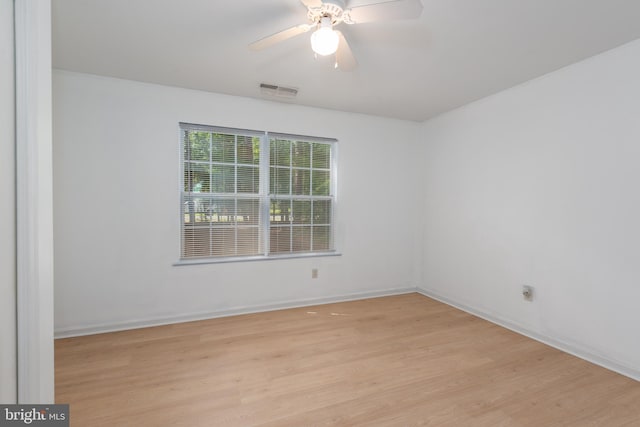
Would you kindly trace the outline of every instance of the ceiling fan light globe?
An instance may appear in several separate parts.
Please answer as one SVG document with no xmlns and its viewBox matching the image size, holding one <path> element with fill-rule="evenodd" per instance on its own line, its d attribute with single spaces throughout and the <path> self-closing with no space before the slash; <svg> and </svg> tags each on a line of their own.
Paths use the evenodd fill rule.
<svg viewBox="0 0 640 427">
<path fill-rule="evenodd" d="M 319 55 L 324 56 L 330 55 L 336 52 L 339 44 L 339 36 L 331 27 L 321 27 L 311 35 L 311 44 L 313 51 Z"/>
</svg>

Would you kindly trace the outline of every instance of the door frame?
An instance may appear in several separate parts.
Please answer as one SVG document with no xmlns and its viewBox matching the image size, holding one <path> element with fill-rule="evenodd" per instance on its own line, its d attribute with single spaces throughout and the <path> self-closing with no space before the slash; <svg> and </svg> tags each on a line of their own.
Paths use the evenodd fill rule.
<svg viewBox="0 0 640 427">
<path fill-rule="evenodd" d="M 54 404 L 54 370 L 53 265 L 53 212 L 52 119 L 51 0 L 14 0 L 16 152 L 16 212 L 17 342 L 17 402 L 23 404 Z"/>
</svg>

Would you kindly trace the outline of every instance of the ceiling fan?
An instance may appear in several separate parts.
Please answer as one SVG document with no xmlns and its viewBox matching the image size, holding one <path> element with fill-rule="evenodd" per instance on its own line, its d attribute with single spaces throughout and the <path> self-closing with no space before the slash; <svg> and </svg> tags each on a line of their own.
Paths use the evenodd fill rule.
<svg viewBox="0 0 640 427">
<path fill-rule="evenodd" d="M 343 34 L 338 30 L 334 30 L 334 27 L 342 23 L 350 25 L 378 21 L 385 21 L 403 19 L 416 19 L 420 16 L 423 7 L 420 0 L 394 0 L 348 8 L 345 7 L 345 0 L 301 0 L 302 4 L 308 9 L 307 17 L 309 22 L 286 29 L 256 41 L 248 45 L 251 50 L 258 51 L 316 28 L 311 37 L 311 45 L 314 52 L 318 55 L 325 56 L 335 54 L 335 67 L 345 71 L 350 71 L 356 68 L 357 62 Z"/>
</svg>

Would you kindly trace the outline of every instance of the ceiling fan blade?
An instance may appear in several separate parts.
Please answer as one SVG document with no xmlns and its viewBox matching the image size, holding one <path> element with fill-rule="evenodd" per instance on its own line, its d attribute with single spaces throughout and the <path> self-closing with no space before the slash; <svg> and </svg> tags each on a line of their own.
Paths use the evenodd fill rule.
<svg viewBox="0 0 640 427">
<path fill-rule="evenodd" d="M 258 51 L 269 47 L 273 45 L 306 32 L 314 26 L 307 24 L 302 24 L 297 26 L 292 27 L 271 35 L 249 44 L 249 49 L 254 51 Z"/>
<path fill-rule="evenodd" d="M 423 8 L 422 4 L 420 0 L 393 0 L 380 3 L 360 6 L 352 8 L 348 12 L 351 21 L 355 24 L 378 21 L 384 21 L 408 19 L 416 19 L 421 15 Z"/>
<path fill-rule="evenodd" d="M 322 1 L 320 0 L 301 0 L 301 4 L 302 3 L 308 8 L 320 8 L 322 5 Z"/>
<path fill-rule="evenodd" d="M 345 71 L 350 71 L 354 70 L 357 66 L 357 62 L 353 54 L 347 41 L 341 31 L 335 30 L 339 37 L 339 41 L 338 48 L 336 52 L 336 65 L 340 70 Z"/>
</svg>

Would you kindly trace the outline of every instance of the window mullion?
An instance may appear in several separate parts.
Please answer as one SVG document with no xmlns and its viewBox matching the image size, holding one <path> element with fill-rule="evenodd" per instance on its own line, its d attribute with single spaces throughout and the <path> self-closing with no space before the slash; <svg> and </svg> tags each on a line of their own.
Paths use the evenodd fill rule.
<svg viewBox="0 0 640 427">
<path fill-rule="evenodd" d="M 314 209 L 313 186 L 313 160 L 314 144 L 311 142 L 310 147 L 309 163 L 310 171 L 309 170 L 310 178 L 310 184 L 309 193 L 311 197 L 310 205 L 310 251 L 313 251 L 314 245 L 313 246 L 314 234 Z"/>
<path fill-rule="evenodd" d="M 293 236 L 294 232 L 293 221 L 294 214 L 293 209 L 293 170 L 293 152 L 294 148 L 293 145 L 293 141 L 289 141 L 289 156 L 290 154 L 289 163 L 290 172 L 289 175 L 289 187 L 290 201 L 291 211 L 289 215 L 289 252 L 293 252 Z"/>
<path fill-rule="evenodd" d="M 259 220 L 263 247 L 262 251 L 265 256 L 269 255 L 270 249 L 270 206 L 271 202 L 269 193 L 270 185 L 270 143 L 268 133 L 266 132 L 261 136 L 260 153 L 259 161 L 260 165 L 259 173 L 260 179 L 259 189 L 260 197 L 260 204 L 261 214 Z"/>
<path fill-rule="evenodd" d="M 212 191 L 213 187 L 213 134 L 209 132 L 208 136 L 209 154 L 209 161 L 208 166 L 209 174 L 208 172 L 209 186 L 209 191 Z M 209 219 L 208 228 L 209 252 L 209 256 L 213 256 L 214 252 L 214 246 L 213 219 L 213 213 L 211 213 Z"/>
<path fill-rule="evenodd" d="M 310 214 L 310 250 L 313 251 L 314 245 L 313 247 L 314 233 L 314 199 L 311 199 Z"/>
<path fill-rule="evenodd" d="M 233 226 L 234 232 L 234 255 L 238 255 L 238 240 L 239 236 L 238 229 L 238 171 L 238 163 L 239 165 L 238 156 L 238 135 L 235 135 L 234 140 L 234 208 L 233 212 L 234 216 Z"/>
</svg>

